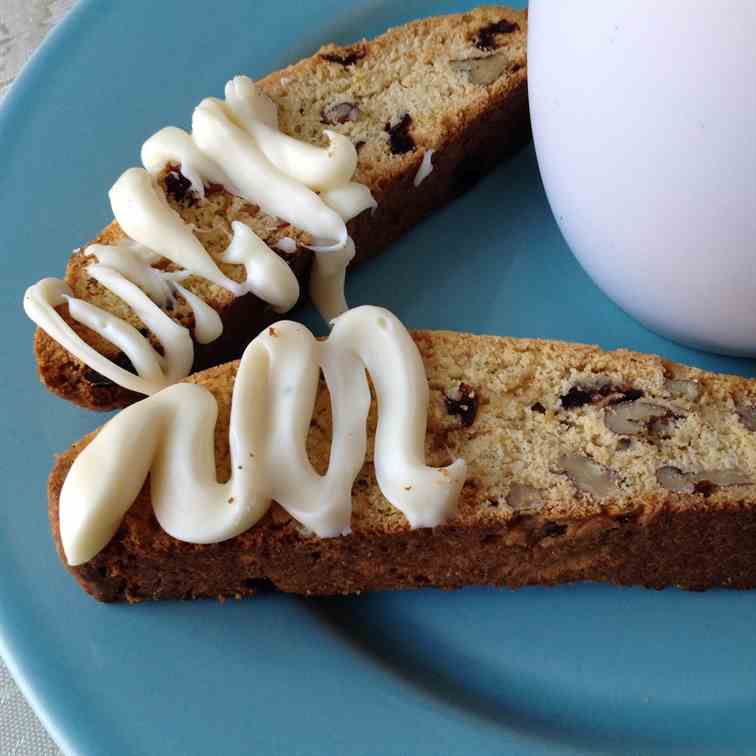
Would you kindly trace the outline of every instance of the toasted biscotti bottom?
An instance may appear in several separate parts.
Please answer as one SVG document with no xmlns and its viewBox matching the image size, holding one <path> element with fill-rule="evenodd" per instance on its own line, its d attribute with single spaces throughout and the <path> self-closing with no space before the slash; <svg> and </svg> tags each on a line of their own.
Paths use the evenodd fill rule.
<svg viewBox="0 0 756 756">
<path fill-rule="evenodd" d="M 109 545 L 88 563 L 69 569 L 85 590 L 102 601 L 238 596 L 252 595 L 262 587 L 313 595 L 433 586 L 448 589 L 469 585 L 526 586 L 589 580 L 659 588 L 673 585 L 695 590 L 713 587 L 756 588 L 756 382 L 733 376 L 716 375 L 627 351 L 605 352 L 590 346 L 440 332 L 417 332 L 413 335 L 423 357 L 431 390 L 426 447 L 429 464 L 441 465 L 463 456 L 469 467 L 457 513 L 440 528 L 411 530 L 404 517 L 382 497 L 375 479 L 371 448 L 377 413 L 374 405 L 368 422 L 369 453 L 353 489 L 352 535 L 322 540 L 303 528 L 275 503 L 260 523 L 237 537 L 214 545 L 194 545 L 171 538 L 159 526 L 151 508 L 148 481 Z M 229 475 L 228 428 L 231 391 L 238 364 L 230 363 L 191 377 L 211 391 L 220 405 L 215 440 L 217 470 L 220 481 Z M 330 399 L 321 386 L 308 440 L 310 460 L 320 473 L 327 467 L 330 438 Z M 57 459 L 49 481 L 49 512 L 55 542 L 62 557 L 58 524 L 59 495 L 67 472 L 90 435 Z"/>
</svg>

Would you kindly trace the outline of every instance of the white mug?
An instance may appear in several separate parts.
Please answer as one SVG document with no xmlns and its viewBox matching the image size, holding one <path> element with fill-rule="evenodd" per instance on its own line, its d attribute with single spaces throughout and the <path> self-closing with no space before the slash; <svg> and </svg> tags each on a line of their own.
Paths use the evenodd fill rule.
<svg viewBox="0 0 756 756">
<path fill-rule="evenodd" d="M 722 353 L 756 356 L 756 3 L 749 0 L 609 0 L 529 0 L 528 67 L 530 106 L 538 163 L 551 207 L 569 246 L 588 274 L 618 305 L 653 330 L 681 343 Z"/>
</svg>

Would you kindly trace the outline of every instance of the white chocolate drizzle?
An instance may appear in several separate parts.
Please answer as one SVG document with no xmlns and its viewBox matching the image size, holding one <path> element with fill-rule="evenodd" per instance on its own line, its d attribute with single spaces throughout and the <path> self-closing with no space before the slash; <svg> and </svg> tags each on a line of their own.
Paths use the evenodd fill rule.
<svg viewBox="0 0 756 756">
<path fill-rule="evenodd" d="M 415 176 L 413 181 L 414 187 L 418 187 L 433 171 L 432 158 L 434 151 L 433 149 L 427 149 L 423 155 L 422 161 Z"/>
<path fill-rule="evenodd" d="M 112 213 L 129 240 L 108 246 L 95 244 L 87 249 L 98 260 L 86 269 L 90 276 L 132 308 L 160 344 L 163 355 L 133 326 L 103 309 L 75 297 L 63 281 L 43 280 L 25 292 L 24 308 L 31 319 L 76 358 L 122 387 L 149 395 L 189 375 L 195 350 L 188 330 L 171 319 L 163 310 L 173 307 L 178 294 L 194 313 L 194 339 L 204 345 L 220 337 L 223 327 L 218 312 L 180 283 L 190 276 L 201 277 L 239 297 L 251 292 L 278 312 L 290 310 L 299 298 L 299 284 L 290 267 L 244 223 L 233 221 L 231 242 L 217 262 L 205 249 L 192 230 L 170 206 L 156 180 L 167 165 L 179 164 L 194 193 L 202 199 L 205 183 L 215 183 L 312 236 L 315 256 L 310 281 L 311 298 L 327 321 L 345 311 L 344 273 L 355 252 L 345 222 L 376 204 L 367 186 L 351 181 L 357 164 L 356 150 L 347 137 L 327 130 L 328 146 L 321 148 L 295 139 L 279 131 L 276 105 L 245 76 L 237 76 L 225 86 L 225 100 L 206 98 L 194 110 L 191 134 L 173 126 L 162 129 L 144 143 L 141 154 L 144 168 L 132 167 L 123 173 L 109 191 Z M 90 328 L 124 352 L 132 362 L 137 376 L 93 350 L 54 309 L 66 302 L 72 319 Z M 231 279 L 219 268 L 218 262 L 243 265 L 247 276 L 242 283 Z M 168 273 L 153 266 L 164 258 L 180 268 Z M 296 241 L 286 238 L 277 245 L 284 251 L 296 251 Z"/>
<path fill-rule="evenodd" d="M 381 308 L 363 305 L 336 318 L 329 339 L 318 342 L 302 324 L 284 321 L 263 332 L 247 347 L 239 366 L 233 390 L 229 434 L 231 479 L 224 483 L 217 482 L 213 439 L 218 405 L 211 393 L 200 385 L 183 383 L 168 388 L 118 413 L 76 458 L 66 478 L 60 495 L 60 534 L 67 561 L 74 566 L 88 561 L 107 545 L 150 474 L 150 499 L 160 526 L 174 538 L 193 543 L 215 543 L 239 535 L 260 520 L 274 499 L 296 520 L 322 538 L 350 533 L 352 487 L 368 451 L 366 424 L 371 399 L 366 370 L 375 389 L 379 411 L 374 450 L 375 476 L 385 498 L 406 516 L 412 528 L 438 526 L 454 511 L 467 470 L 460 458 L 445 468 L 426 467 L 424 446 L 429 392 L 422 359 L 409 333 L 395 316 Z M 306 443 L 322 370 L 331 397 L 333 438 L 326 475 L 318 475 L 308 459 Z"/>
<path fill-rule="evenodd" d="M 297 242 L 293 238 L 284 236 L 280 238 L 276 243 L 276 248 L 283 252 L 287 254 L 292 254 L 296 251 L 297 247 Z"/>
</svg>

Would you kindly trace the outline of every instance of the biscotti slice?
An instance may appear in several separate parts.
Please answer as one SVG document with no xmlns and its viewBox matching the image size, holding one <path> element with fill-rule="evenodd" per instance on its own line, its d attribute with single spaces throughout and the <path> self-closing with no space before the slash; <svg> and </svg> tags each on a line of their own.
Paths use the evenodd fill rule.
<svg viewBox="0 0 756 756">
<path fill-rule="evenodd" d="M 367 185 L 378 205 L 347 223 L 359 262 L 381 251 L 431 211 L 469 188 L 476 179 L 529 140 L 525 52 L 527 20 L 526 13 L 493 6 L 459 14 L 417 21 L 389 31 L 376 39 L 342 47 L 328 44 L 311 57 L 266 77 L 257 84 L 278 106 L 279 127 L 286 134 L 317 145 L 325 144 L 325 128 L 347 136 L 357 148 L 358 162 L 354 180 Z M 233 221 L 248 225 L 288 264 L 302 285 L 307 279 L 313 253 L 304 246 L 314 240 L 215 183 L 205 184 L 204 198 L 199 197 L 178 164 L 169 164 L 158 177 L 167 199 L 227 277 L 239 282 L 244 276 L 243 266 L 219 261 L 229 244 Z M 251 338 L 275 318 L 272 308 L 252 293 L 237 297 L 203 278 L 194 275 L 182 284 L 219 313 L 223 328 L 221 337 L 203 345 L 194 340 L 194 371 L 238 357 Z M 42 330 L 36 330 L 35 349 L 41 381 L 54 393 L 83 407 L 105 410 L 126 406 L 141 396 L 123 388 L 79 361 Z M 74 296 L 114 314 L 139 330 L 157 351 L 162 348 L 154 334 L 127 304 L 86 272 L 92 261 L 84 246 L 72 255 L 64 277 Z M 124 352 L 72 318 L 65 302 L 56 310 L 85 342 L 126 370 L 134 369 Z M 184 298 L 171 300 L 170 318 L 193 330 L 194 315 Z M 93 243 L 114 245 L 126 236 L 115 221 Z M 155 267 L 170 271 L 176 268 L 164 260 Z"/>
<path fill-rule="evenodd" d="M 463 458 L 468 470 L 455 513 L 438 526 L 412 529 L 404 515 L 387 501 L 378 485 L 373 444 L 379 415 L 374 402 L 369 415 L 367 455 L 352 490 L 351 534 L 320 539 L 276 503 L 254 527 L 218 544 L 179 542 L 161 529 L 153 512 L 149 486 L 145 485 L 106 546 L 90 560 L 69 569 L 85 590 L 104 601 L 251 595 L 263 587 L 304 594 L 341 594 L 432 586 L 447 589 L 470 585 L 525 586 L 588 580 L 653 587 L 676 586 L 696 590 L 714 587 L 751 588 L 756 587 L 756 382 L 735 376 L 717 375 L 626 350 L 604 352 L 593 346 L 445 332 L 414 332 L 430 389 L 425 451 L 429 466 L 444 466 Z M 228 439 L 230 403 L 238 362 L 199 373 L 189 380 L 210 390 L 220 408 L 214 438 L 218 480 L 226 480 L 231 472 Z M 332 431 L 329 393 L 321 383 L 309 432 L 307 454 L 318 474 L 328 467 Z M 57 459 L 49 481 L 49 516 L 58 551 L 63 558 L 59 520 L 60 489 L 72 464 L 94 438 L 93 433 Z"/>
</svg>

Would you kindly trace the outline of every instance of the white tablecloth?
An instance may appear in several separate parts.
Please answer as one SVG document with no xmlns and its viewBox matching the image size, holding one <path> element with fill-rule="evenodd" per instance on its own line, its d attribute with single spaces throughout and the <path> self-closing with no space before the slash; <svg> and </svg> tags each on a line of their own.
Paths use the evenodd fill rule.
<svg viewBox="0 0 756 756">
<path fill-rule="evenodd" d="M 0 0 L 0 101 L 11 86 L 20 68 L 49 31 L 60 21 L 74 4 L 76 0 Z M 60 756 L 61 752 L 47 734 L 28 705 L 13 681 L 4 664 L 0 660 L 0 756 Z"/>
<path fill-rule="evenodd" d="M 0 755 L 5 756 L 59 756 L 61 753 L 42 726 L 18 689 L 4 665 L 0 661 Z"/>
</svg>

